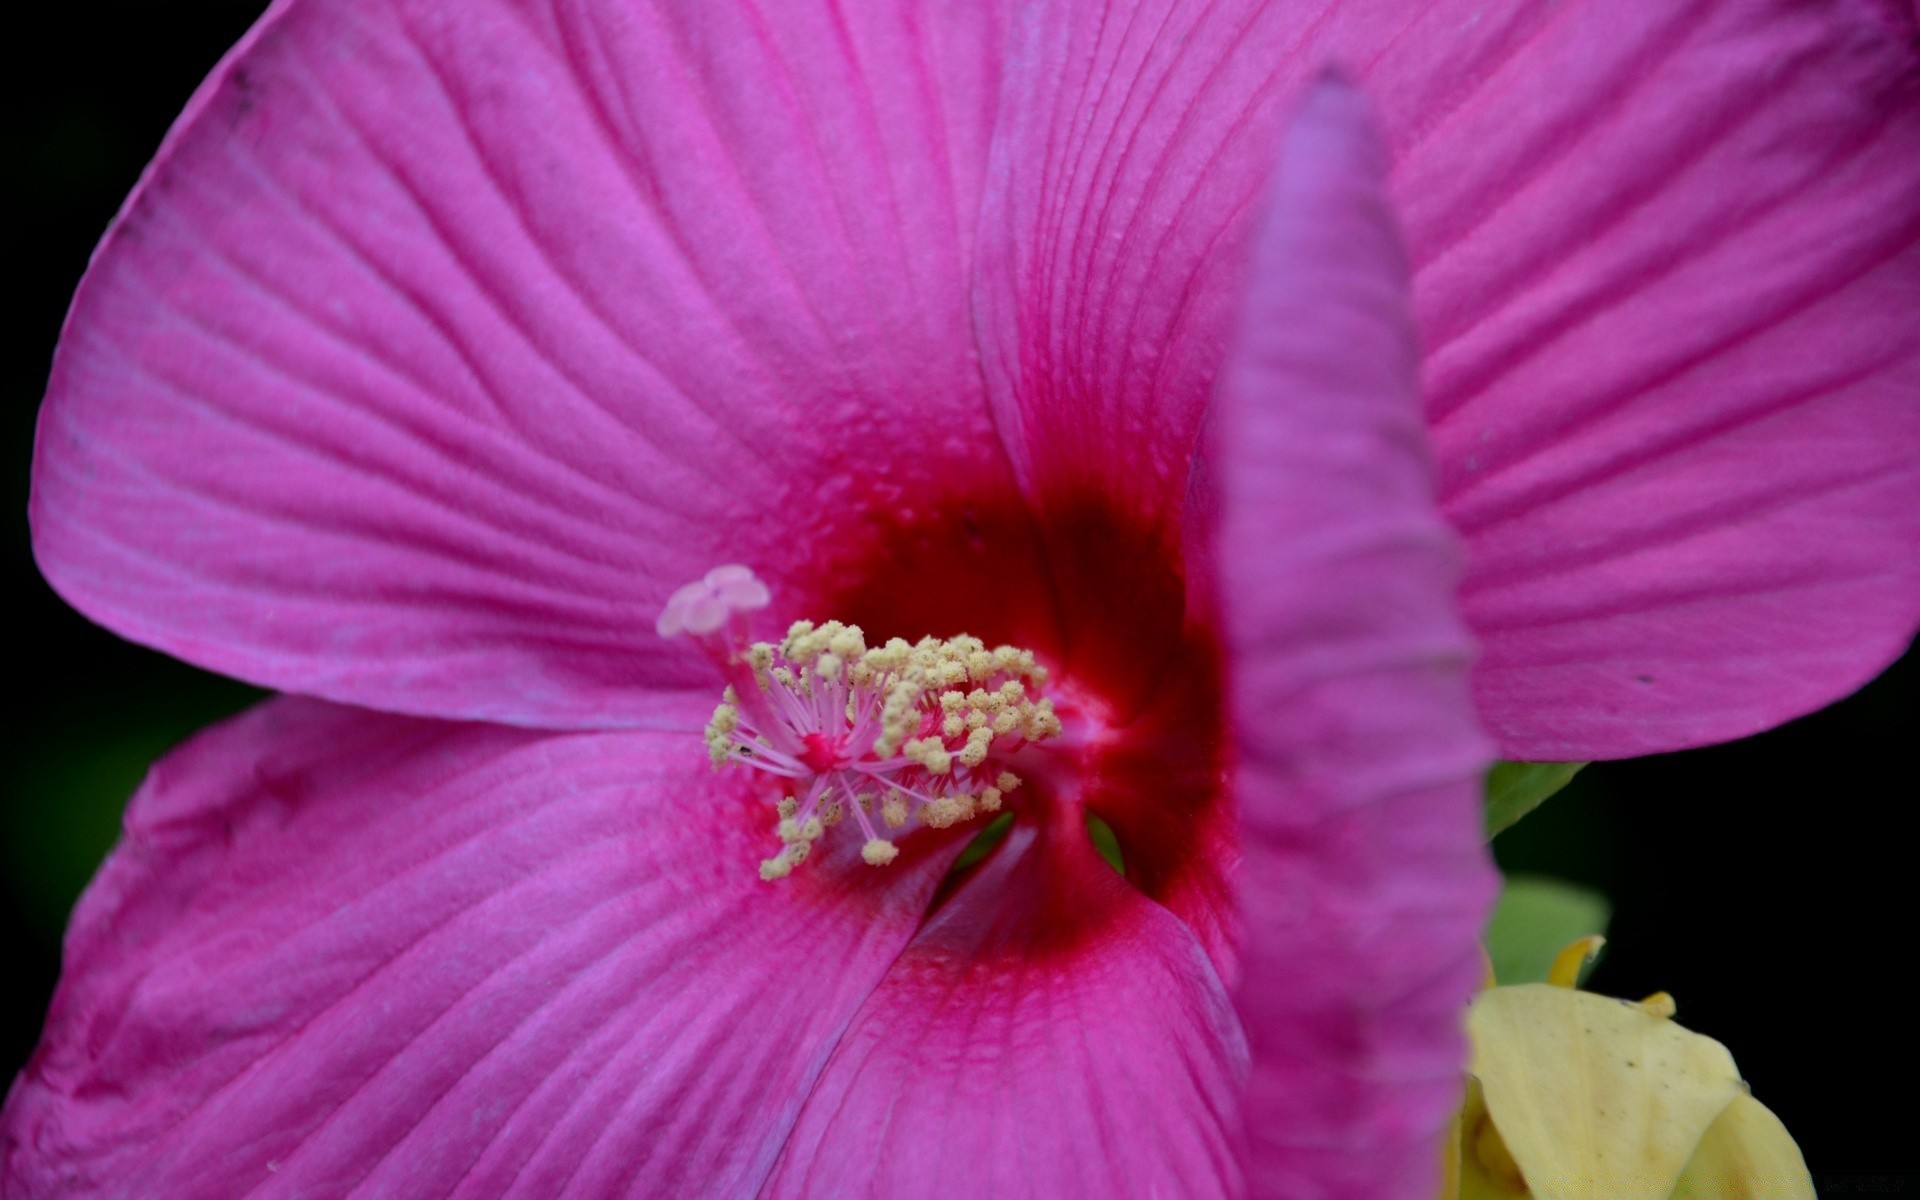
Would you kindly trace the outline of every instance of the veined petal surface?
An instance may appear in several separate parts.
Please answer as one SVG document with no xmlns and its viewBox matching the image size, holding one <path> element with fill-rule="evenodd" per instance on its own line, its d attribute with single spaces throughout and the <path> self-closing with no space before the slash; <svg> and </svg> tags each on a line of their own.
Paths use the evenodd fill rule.
<svg viewBox="0 0 1920 1200">
<path fill-rule="evenodd" d="M 1245 967 L 1237 999 L 1253 1057 L 1246 1121 L 1253 1195 L 1291 1200 L 1427 1200 L 1439 1189 L 1442 1134 L 1457 1102 L 1465 1051 L 1459 1017 L 1481 972 L 1477 940 L 1493 896 L 1493 874 L 1481 841 L 1477 799 L 1490 748 L 1476 727 L 1468 691 L 1469 637 L 1455 609 L 1459 554 L 1435 501 L 1415 383 L 1415 359 L 1405 267 L 1385 184 L 1385 158 L 1365 99 L 1349 85 L 1329 79 L 1311 88 L 1287 136 L 1260 227 L 1237 346 L 1222 377 L 1216 453 L 1223 518 L 1219 539 L 1244 859 L 1239 871 Z"/>
<path fill-rule="evenodd" d="M 1023 822 L 932 918 L 859 1013 L 807 1101 L 767 1193 L 768 1197 L 1036 1197 L 1233 1196 L 1242 1190 L 1235 1121 L 1246 1047 L 1227 993 L 1198 939 L 1181 921 L 1131 887 L 1097 857 L 1075 810 L 1064 810 L 1039 829 Z"/>
<path fill-rule="evenodd" d="M 719 562 L 749 561 L 779 589 L 869 513 L 900 506 L 929 476 L 1005 477 L 974 365 L 966 291 L 1002 38 L 995 4 L 755 4 L 748 0 L 522 3 L 511 0 L 281 0 L 203 86 L 99 250 L 69 318 L 39 430 L 32 513 L 36 552 L 49 581 L 79 608 L 124 635 L 253 683 L 392 710 L 550 726 L 642 724 L 648 691 L 708 678 L 697 657 L 656 639 L 651 621 L 670 591 Z"/>
<path fill-rule="evenodd" d="M 906 849 L 884 875 L 857 863 L 816 863 L 775 888 L 756 875 L 769 833 L 765 801 L 715 781 L 692 738 L 636 733 L 550 735 L 418 720 L 283 698 L 202 735 L 159 764 L 129 811 L 126 836 L 78 907 L 44 1042 L 10 1094 L 0 1126 L 0 1193 L 108 1197 L 612 1197 L 753 1195 L 839 1034 L 911 936 L 945 864 Z"/>
<path fill-rule="evenodd" d="M 1443 508 L 1466 541 L 1465 614 L 1486 648 L 1474 683 L 1480 708 L 1510 759 L 1581 761 L 1665 750 L 1748 734 L 1844 695 L 1898 654 L 1920 623 L 1920 146 L 1920 61 L 1911 6 L 1870 0 L 1685 0 L 1657 5 L 1596 0 L 1223 0 L 1041 1 L 1022 11 L 983 218 L 980 303 L 983 364 L 1025 488 L 1044 501 L 1092 481 L 1143 513 L 1177 511 L 1217 364 L 1229 339 L 1241 264 L 1285 108 L 1312 71 L 1342 63 L 1378 101 L 1405 227 Z"/>
<path fill-rule="evenodd" d="M 1464 606 L 1487 650 L 1476 674 L 1476 699 L 1509 758 L 1558 761 L 1643 754 L 1746 735 L 1818 706 L 1856 687 L 1903 651 L 1920 620 L 1920 226 L 1920 42 L 1876 4 L 1743 2 L 1515 7 L 1533 28 L 1482 64 L 1473 88 L 1398 135 L 1396 184 L 1407 214 L 1444 506 L 1470 547 Z"/>
</svg>

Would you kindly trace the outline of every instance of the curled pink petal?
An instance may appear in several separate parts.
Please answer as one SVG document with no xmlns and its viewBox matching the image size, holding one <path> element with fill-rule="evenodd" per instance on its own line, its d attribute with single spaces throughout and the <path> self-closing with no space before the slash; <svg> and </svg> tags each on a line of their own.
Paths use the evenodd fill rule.
<svg viewBox="0 0 1920 1200">
<path fill-rule="evenodd" d="M 1379 144 L 1366 101 L 1346 83 L 1316 84 L 1289 131 L 1256 246 L 1237 347 L 1222 378 L 1217 449 L 1223 516 L 1219 552 L 1234 675 L 1232 697 L 1244 861 L 1238 874 L 1245 930 L 1245 975 L 1237 997 L 1253 1056 L 1246 1115 L 1254 1196 L 1427 1200 L 1437 1193 L 1441 1132 L 1457 1102 L 1464 1047 L 1458 1016 L 1478 980 L 1478 941 L 1494 880 L 1478 831 L 1478 792 L 1490 748 L 1476 728 L 1466 683 L 1471 642 L 1456 611 L 1457 549 L 1436 505 L 1419 413 L 1409 295 Z"/>
</svg>

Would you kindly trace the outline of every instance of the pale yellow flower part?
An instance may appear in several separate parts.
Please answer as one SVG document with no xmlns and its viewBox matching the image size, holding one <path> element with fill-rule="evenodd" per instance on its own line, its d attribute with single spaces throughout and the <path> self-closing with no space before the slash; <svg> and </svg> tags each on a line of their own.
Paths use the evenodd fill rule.
<svg viewBox="0 0 1920 1200">
<path fill-rule="evenodd" d="M 1482 1090 L 1478 1081 L 1468 1078 L 1464 1105 L 1456 1120 L 1447 1155 L 1447 1185 L 1442 1200 L 1519 1200 L 1529 1196 L 1523 1177 L 1488 1115 Z"/>
<path fill-rule="evenodd" d="M 1546 983 L 1497 988 L 1476 998 L 1468 1018 L 1474 1050 L 1471 1071 L 1483 1088 L 1487 1109 L 1537 1200 L 1668 1200 L 1691 1154 L 1715 1119 L 1744 1089 L 1731 1056 L 1719 1043 L 1686 1030 L 1633 1004 Z"/>
<path fill-rule="evenodd" d="M 1777 1117 L 1756 1099 L 1744 1094 L 1735 1099 L 1710 1128 L 1683 1171 L 1672 1200 L 1814 1200 L 1815 1194 L 1806 1164 L 1794 1140 Z"/>
<path fill-rule="evenodd" d="M 1582 962 L 1599 947 L 1597 937 L 1570 945 L 1552 970 L 1553 983 L 1489 988 L 1476 999 L 1467 1018 L 1474 1056 L 1461 1111 L 1448 1141 L 1442 1200 L 1815 1200 L 1812 1184 L 1799 1150 L 1778 1119 L 1750 1096 L 1728 1051 L 1717 1042 L 1672 1023 L 1675 1002 L 1663 992 L 1636 1003 L 1579 992 L 1571 986 Z"/>
</svg>

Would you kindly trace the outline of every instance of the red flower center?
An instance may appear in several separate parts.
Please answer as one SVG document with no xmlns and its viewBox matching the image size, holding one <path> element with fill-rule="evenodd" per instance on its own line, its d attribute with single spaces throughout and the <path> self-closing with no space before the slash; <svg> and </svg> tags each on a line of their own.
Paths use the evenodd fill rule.
<svg viewBox="0 0 1920 1200">
<path fill-rule="evenodd" d="M 1224 947 L 1232 894 L 1225 873 L 1236 856 L 1233 812 L 1226 802 L 1227 752 L 1222 663 L 1207 566 L 1173 520 L 1157 515 L 1136 515 L 1097 493 L 1030 505 L 1014 497 L 966 498 L 868 514 L 875 520 L 857 536 L 827 539 L 842 554 L 820 559 L 819 608 L 863 627 L 873 639 L 965 630 L 990 644 L 1005 642 L 1031 649 L 1049 672 L 1046 688 L 1064 725 L 1062 736 L 1022 753 L 1014 768 L 1026 781 L 1016 821 L 1061 804 L 1102 818 L 1118 840 L 1128 882 L 1181 915 L 1215 949 Z"/>
<path fill-rule="evenodd" d="M 779 880 L 807 859 L 812 843 L 845 818 L 860 827 L 868 863 L 884 867 L 899 853 L 891 839 L 917 825 L 943 830 L 1011 807 L 1014 817 L 1069 825 L 1097 815 L 1117 840 L 1127 881 L 1181 916 L 1216 952 L 1228 948 L 1229 868 L 1236 855 L 1231 813 L 1224 800 L 1226 763 L 1220 660 L 1206 574 L 1172 521 L 1133 514 L 1096 496 L 1035 507 L 1016 499 L 853 509 L 866 523 L 856 530 L 823 533 L 809 562 L 817 574 L 788 582 L 787 608 L 841 618 L 821 625 L 798 621 L 780 644 L 746 642 L 747 612 L 768 602 L 768 592 L 743 568 L 721 568 L 675 597 L 661 625 L 705 636 L 733 683 L 707 734 L 715 763 L 743 762 L 784 780 L 779 806 L 780 853 L 762 864 L 763 877 Z M 1044 936 L 1076 938 L 1086 930 L 1054 930 Z"/>
</svg>

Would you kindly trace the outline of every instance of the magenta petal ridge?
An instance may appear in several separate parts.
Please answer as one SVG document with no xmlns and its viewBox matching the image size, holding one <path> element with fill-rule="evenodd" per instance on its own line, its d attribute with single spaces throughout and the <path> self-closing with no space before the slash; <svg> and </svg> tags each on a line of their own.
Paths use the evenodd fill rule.
<svg viewBox="0 0 1920 1200">
<path fill-rule="evenodd" d="M 1458 1015 L 1477 979 L 1477 938 L 1492 892 L 1492 870 L 1478 838 L 1477 794 L 1490 747 L 1476 728 L 1466 684 L 1471 643 L 1455 608 L 1459 554 L 1435 501 L 1417 399 L 1410 305 L 1404 266 L 1370 109 L 1350 84 L 1330 79 L 1311 88 L 1287 136 L 1258 237 L 1237 346 L 1221 378 L 1217 466 L 1224 515 L 1218 549 L 1232 656 L 1232 699 L 1244 859 L 1239 875 L 1247 951 L 1238 999 L 1253 1057 L 1246 1121 L 1254 1196 L 1429 1200 L 1438 1187 L 1439 1135 L 1457 1099 L 1463 1050 Z"/>
</svg>

